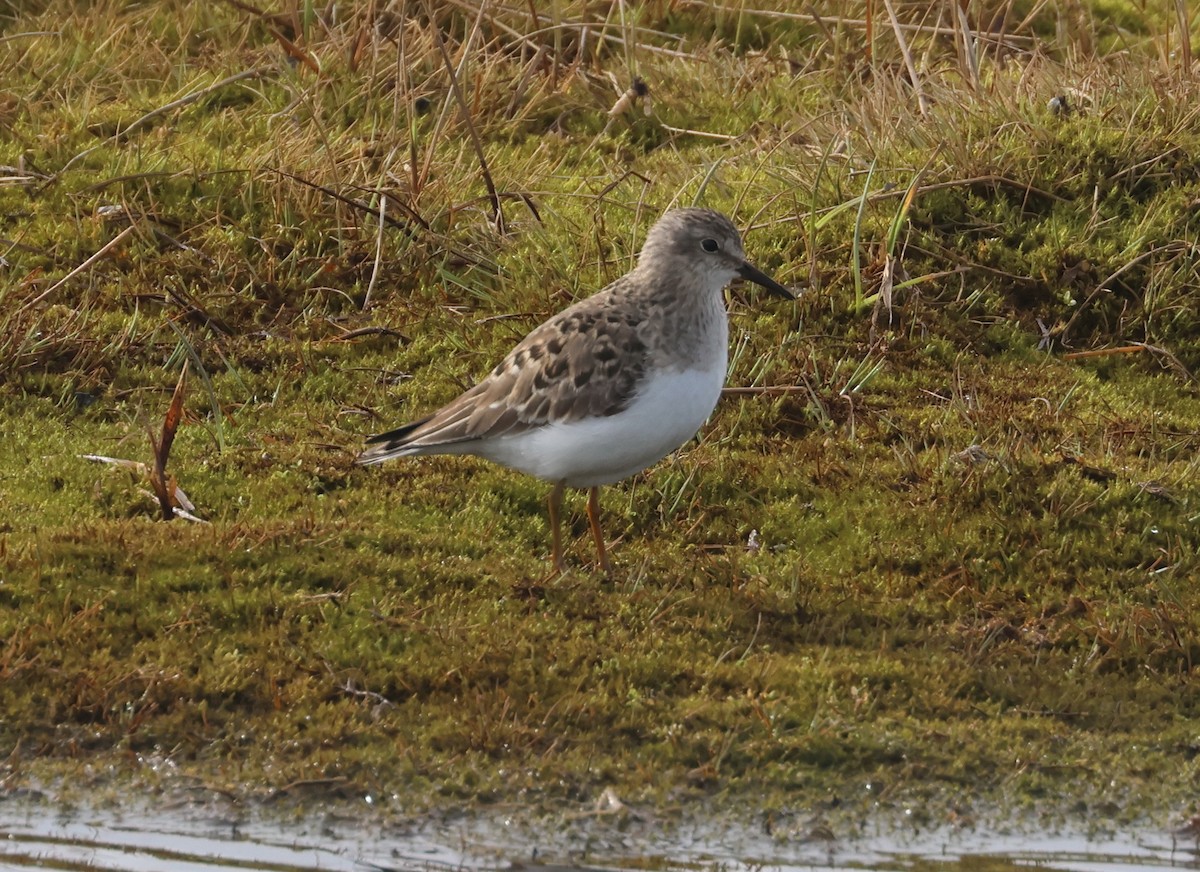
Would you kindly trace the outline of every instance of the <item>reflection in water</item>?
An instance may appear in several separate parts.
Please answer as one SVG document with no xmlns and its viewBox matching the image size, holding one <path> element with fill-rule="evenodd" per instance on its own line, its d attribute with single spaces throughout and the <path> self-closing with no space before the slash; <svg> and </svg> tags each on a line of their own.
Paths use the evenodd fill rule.
<svg viewBox="0 0 1200 872">
<path fill-rule="evenodd" d="M 976 829 L 889 827 L 840 841 L 829 827 L 820 826 L 792 839 L 769 836 L 759 830 L 696 819 L 685 823 L 585 815 L 566 820 L 529 822 L 461 815 L 382 822 L 374 811 L 363 817 L 297 806 L 284 810 L 261 807 L 251 810 L 219 796 L 207 795 L 199 802 L 190 794 L 179 801 L 120 808 L 63 809 L 36 795 L 0 799 L 0 870 L 90 869 L 132 872 L 213 872 L 217 870 L 346 870 L 526 870 L 530 872 L 568 872 L 572 870 L 652 869 L 727 872 L 863 869 L 903 872 L 1040 869 L 1110 872 L 1171 868 L 1200 869 L 1200 850 L 1191 836 L 1174 841 L 1170 833 L 1148 830 L 1087 836 L 1074 832 L 1045 832 L 1021 827 L 1017 833 Z"/>
</svg>

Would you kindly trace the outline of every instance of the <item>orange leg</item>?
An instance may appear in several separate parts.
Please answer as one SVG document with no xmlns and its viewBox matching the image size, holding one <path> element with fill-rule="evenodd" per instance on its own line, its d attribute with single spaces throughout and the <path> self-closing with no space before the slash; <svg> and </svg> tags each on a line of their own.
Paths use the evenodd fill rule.
<svg viewBox="0 0 1200 872">
<path fill-rule="evenodd" d="M 610 572 L 611 567 L 607 557 L 603 533 L 600 524 L 599 487 L 591 487 L 589 491 L 587 506 L 587 514 L 591 531 L 597 550 L 599 567 L 606 573 Z"/>
<path fill-rule="evenodd" d="M 555 484 L 550 493 L 548 501 L 549 515 L 552 537 L 552 558 L 555 570 L 561 573 L 567 571 L 563 557 L 560 524 L 561 507 L 564 489 L 564 483 L 560 481 Z"/>
</svg>

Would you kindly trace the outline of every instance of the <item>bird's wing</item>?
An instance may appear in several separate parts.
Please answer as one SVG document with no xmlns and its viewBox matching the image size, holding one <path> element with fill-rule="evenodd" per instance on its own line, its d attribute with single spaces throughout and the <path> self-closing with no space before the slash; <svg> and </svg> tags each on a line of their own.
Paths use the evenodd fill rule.
<svg viewBox="0 0 1200 872">
<path fill-rule="evenodd" d="M 552 422 L 566 422 L 615 414 L 628 406 L 646 369 L 647 348 L 642 334 L 646 315 L 640 306 L 611 306 L 614 286 L 564 310 L 528 334 L 486 378 L 429 417 L 368 440 L 372 445 L 359 461 L 368 463 L 405 453 L 436 453 L 439 447 L 462 450 L 472 441 L 525 432 Z"/>
</svg>

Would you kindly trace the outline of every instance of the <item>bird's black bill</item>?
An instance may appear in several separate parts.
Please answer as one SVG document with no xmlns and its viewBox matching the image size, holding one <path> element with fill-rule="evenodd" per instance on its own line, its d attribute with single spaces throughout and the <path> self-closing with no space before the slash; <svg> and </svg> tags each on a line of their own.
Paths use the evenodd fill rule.
<svg viewBox="0 0 1200 872">
<path fill-rule="evenodd" d="M 737 271 L 739 276 L 760 285 L 773 293 L 786 299 L 795 300 L 794 293 L 746 261 Z"/>
</svg>

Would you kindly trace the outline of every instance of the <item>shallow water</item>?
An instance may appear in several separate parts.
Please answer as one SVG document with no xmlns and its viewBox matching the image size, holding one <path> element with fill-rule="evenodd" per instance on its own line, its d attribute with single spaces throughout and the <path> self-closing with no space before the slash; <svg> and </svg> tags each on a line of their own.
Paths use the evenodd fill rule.
<svg viewBox="0 0 1200 872">
<path fill-rule="evenodd" d="M 248 810 L 222 798 L 168 799 L 119 807 L 65 808 L 34 795 L 0 800 L 0 869 L 112 870 L 116 872 L 215 872 L 219 870 L 345 870 L 528 870 L 532 872 L 633 869 L 700 870 L 739 872 L 864 869 L 903 872 L 1041 869 L 1110 872 L 1173 868 L 1200 869 L 1200 850 L 1194 837 L 1174 837 L 1169 830 L 1150 827 L 1086 834 L 1070 825 L 1041 830 L 1029 827 L 916 827 L 893 821 L 840 839 L 823 821 L 797 822 L 789 835 L 767 834 L 761 827 L 700 819 L 660 822 L 649 816 L 580 813 L 563 817 L 554 824 L 502 816 L 423 817 L 383 823 L 371 808 L 362 815 L 264 807 Z"/>
</svg>

